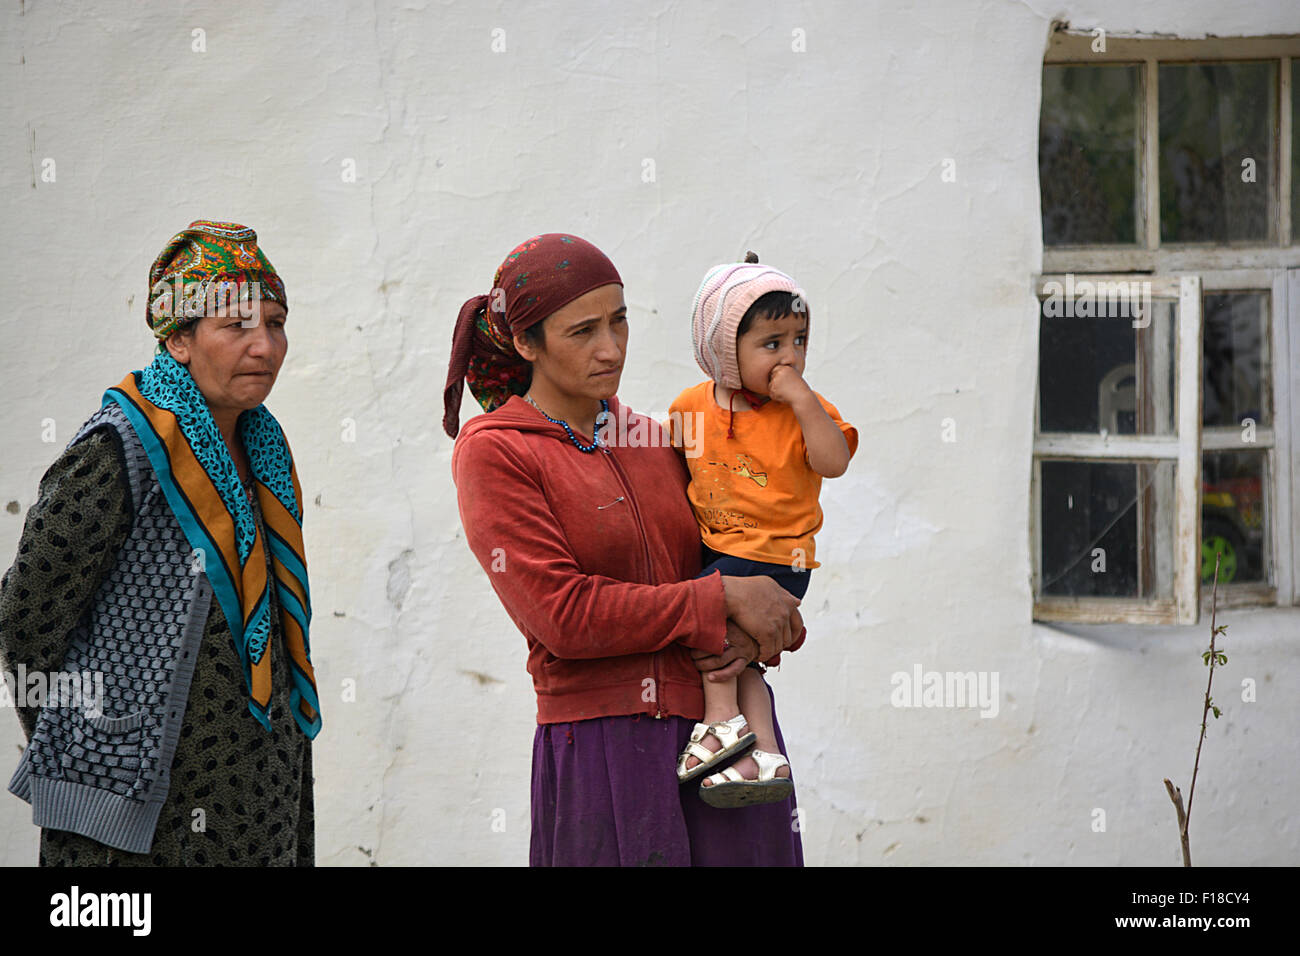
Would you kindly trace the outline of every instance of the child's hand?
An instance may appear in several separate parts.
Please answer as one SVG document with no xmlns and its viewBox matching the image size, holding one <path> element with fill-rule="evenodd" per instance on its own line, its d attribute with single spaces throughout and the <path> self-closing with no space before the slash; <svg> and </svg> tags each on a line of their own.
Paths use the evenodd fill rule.
<svg viewBox="0 0 1300 956">
<path fill-rule="evenodd" d="M 773 400 L 792 405 L 811 394 L 812 390 L 800 374 L 792 365 L 779 365 L 774 367 L 771 373 L 768 386 L 768 393 Z"/>
</svg>

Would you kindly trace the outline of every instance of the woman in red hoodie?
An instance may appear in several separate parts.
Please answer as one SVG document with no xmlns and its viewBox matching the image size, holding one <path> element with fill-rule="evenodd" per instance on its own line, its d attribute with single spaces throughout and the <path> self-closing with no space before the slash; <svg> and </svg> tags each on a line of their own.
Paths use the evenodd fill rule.
<svg viewBox="0 0 1300 956">
<path fill-rule="evenodd" d="M 726 811 L 703 804 L 693 788 L 678 788 L 674 766 L 703 710 L 702 680 L 734 676 L 751 660 L 764 660 L 801 645 L 804 635 L 796 599 L 768 577 L 702 576 L 699 528 L 685 493 L 690 476 L 657 422 L 621 407 L 616 397 L 629 333 L 621 278 L 608 258 L 591 244 L 568 234 L 546 234 L 528 240 L 512 251 L 495 274 L 491 293 L 467 300 L 458 316 L 445 395 L 444 428 L 456 441 L 451 462 L 466 539 L 507 612 L 526 638 L 538 709 L 532 771 L 531 865 L 803 865 L 795 799 Z M 459 427 L 459 413 L 464 383 L 487 413 Z M 604 415 L 618 422 L 623 444 L 605 443 Z"/>
</svg>

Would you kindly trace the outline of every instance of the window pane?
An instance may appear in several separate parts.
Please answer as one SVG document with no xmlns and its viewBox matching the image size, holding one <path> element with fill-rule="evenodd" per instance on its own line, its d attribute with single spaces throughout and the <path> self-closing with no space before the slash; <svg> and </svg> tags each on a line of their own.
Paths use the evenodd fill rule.
<svg viewBox="0 0 1300 956">
<path fill-rule="evenodd" d="M 1270 388 L 1268 339 L 1266 317 L 1267 294 L 1256 292 L 1241 293 L 1205 294 L 1204 301 L 1203 423 L 1207 426 L 1230 426 L 1240 428 L 1246 419 L 1252 419 L 1258 427 L 1271 424 L 1269 395 Z"/>
<path fill-rule="evenodd" d="M 1263 499 L 1265 453 L 1261 451 L 1206 453 L 1203 457 L 1202 523 L 1202 580 L 1207 583 L 1213 580 L 1216 549 L 1222 553 L 1219 574 L 1219 583 L 1268 582 L 1271 570 L 1266 565 L 1266 512 Z"/>
<path fill-rule="evenodd" d="M 1268 201 L 1272 173 L 1271 128 L 1275 114 L 1276 62 L 1178 65 L 1159 66 L 1159 156 L 1161 235 L 1164 242 L 1220 242 L 1238 240 L 1267 240 L 1272 234 L 1272 217 Z"/>
<path fill-rule="evenodd" d="M 1167 435 L 1174 434 L 1175 304 L 1167 299 L 1145 299 L 1150 316 L 1135 319 L 1108 294 L 1109 290 L 1085 277 L 1075 277 L 1065 288 L 1094 290 L 1096 295 L 1064 299 L 1054 305 L 1052 297 L 1043 300 L 1040 315 L 1039 388 L 1040 432 L 1076 432 L 1120 434 Z M 1099 310 L 1107 317 L 1092 317 Z M 1134 321 L 1146 327 L 1134 329 Z"/>
<path fill-rule="evenodd" d="M 1072 66 L 1044 65 L 1039 154 L 1044 245 L 1108 243 L 1135 244 L 1138 161 L 1138 66 Z"/>
<path fill-rule="evenodd" d="M 1149 464 L 1046 461 L 1041 462 L 1041 595 L 1126 597 L 1171 600 L 1173 593 L 1173 555 L 1176 465 L 1172 462 Z"/>
</svg>

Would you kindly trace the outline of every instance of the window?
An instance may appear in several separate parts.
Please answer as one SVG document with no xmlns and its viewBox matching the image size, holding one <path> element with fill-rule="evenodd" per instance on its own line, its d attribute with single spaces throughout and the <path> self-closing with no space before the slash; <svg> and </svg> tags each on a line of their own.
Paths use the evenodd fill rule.
<svg viewBox="0 0 1300 956">
<path fill-rule="evenodd" d="M 1041 310 L 1030 519 L 1036 619 L 1196 624 L 1219 556 L 1219 606 L 1296 603 L 1300 544 L 1300 401 L 1292 394 L 1300 376 L 1300 115 L 1294 90 L 1300 79 L 1300 37 L 1191 41 L 1107 37 L 1060 27 L 1054 34 L 1043 68 L 1039 159 L 1045 272 L 1034 279 Z"/>
</svg>

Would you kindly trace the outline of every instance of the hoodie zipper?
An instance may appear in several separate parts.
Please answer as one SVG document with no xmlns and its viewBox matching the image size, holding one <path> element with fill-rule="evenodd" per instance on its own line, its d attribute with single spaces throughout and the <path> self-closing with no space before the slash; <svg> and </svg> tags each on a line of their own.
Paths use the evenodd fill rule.
<svg viewBox="0 0 1300 956">
<path fill-rule="evenodd" d="M 652 563 L 641 517 L 630 488 L 630 483 L 626 480 L 623 472 L 614 455 L 608 448 L 604 448 L 607 458 L 624 493 L 625 499 L 631 508 L 643 547 L 643 552 L 646 562 L 648 584 L 655 584 Z M 663 689 L 660 678 L 659 661 L 660 652 L 657 651 L 651 654 L 653 678 L 653 687 L 656 711 L 653 717 L 660 719 L 665 716 L 662 699 Z"/>
<path fill-rule="evenodd" d="M 613 470 L 616 478 L 624 492 L 623 498 L 630 506 L 642 543 L 648 577 L 651 584 L 655 583 L 651 558 L 640 514 L 630 490 L 630 483 L 624 480 L 624 474 L 609 446 L 599 446 L 601 451 Z M 661 652 L 656 651 L 651 655 L 655 709 L 654 718 L 660 719 L 666 716 L 662 701 L 663 689 L 660 676 L 659 658 Z M 556 424 L 554 430 L 558 438 L 567 443 L 568 439 L 567 434 Z"/>
</svg>

